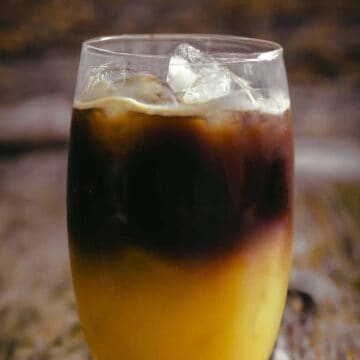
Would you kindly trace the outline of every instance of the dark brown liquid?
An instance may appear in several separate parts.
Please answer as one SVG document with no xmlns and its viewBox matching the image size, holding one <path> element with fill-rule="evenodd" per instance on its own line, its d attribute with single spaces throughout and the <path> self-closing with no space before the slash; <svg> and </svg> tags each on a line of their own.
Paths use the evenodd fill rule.
<svg viewBox="0 0 360 360">
<path fill-rule="evenodd" d="M 249 235 L 291 212 L 291 195 L 292 149 L 289 116 L 288 112 L 278 116 L 247 112 L 238 112 L 219 124 L 210 124 L 198 117 L 171 117 L 130 112 L 117 118 L 108 119 L 103 111 L 98 109 L 74 110 L 72 122 L 68 179 L 68 220 L 70 237 L 73 246 L 81 251 L 96 254 L 110 254 L 128 246 L 136 246 L 150 252 L 173 258 L 194 258 L 224 253 L 248 240 Z"/>
</svg>

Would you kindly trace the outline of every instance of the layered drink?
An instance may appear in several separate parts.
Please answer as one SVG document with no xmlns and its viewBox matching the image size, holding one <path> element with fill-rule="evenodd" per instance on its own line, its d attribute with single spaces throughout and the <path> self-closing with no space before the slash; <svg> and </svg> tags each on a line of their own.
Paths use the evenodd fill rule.
<svg viewBox="0 0 360 360">
<path fill-rule="evenodd" d="M 204 101 L 186 100 L 184 90 L 178 97 L 172 93 L 179 83 L 168 86 L 151 74 L 126 74 L 121 83 L 121 91 L 114 91 L 106 79 L 92 79 L 74 103 L 69 158 L 68 189 L 68 224 L 72 271 L 80 320 L 92 352 L 97 360 L 264 360 L 269 356 L 277 334 L 286 295 L 291 254 L 292 212 L 292 139 L 288 101 L 276 99 L 276 107 L 271 100 L 241 101 L 232 93 L 208 98 Z"/>
</svg>

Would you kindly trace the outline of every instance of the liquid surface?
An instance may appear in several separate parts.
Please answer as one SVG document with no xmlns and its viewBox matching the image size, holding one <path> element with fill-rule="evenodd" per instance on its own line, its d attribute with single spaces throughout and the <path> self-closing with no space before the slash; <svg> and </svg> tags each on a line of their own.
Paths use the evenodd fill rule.
<svg viewBox="0 0 360 360">
<path fill-rule="evenodd" d="M 217 359 L 266 359 L 275 340 L 286 292 L 291 247 L 292 175 L 292 148 L 289 113 L 271 114 L 255 111 L 229 111 L 216 114 L 209 119 L 203 114 L 144 113 L 132 105 L 124 106 L 124 102 L 113 99 L 94 106 L 74 108 L 69 160 L 68 199 L 68 220 L 72 268 L 80 318 L 91 348 L 99 360 L 132 359 Z"/>
</svg>

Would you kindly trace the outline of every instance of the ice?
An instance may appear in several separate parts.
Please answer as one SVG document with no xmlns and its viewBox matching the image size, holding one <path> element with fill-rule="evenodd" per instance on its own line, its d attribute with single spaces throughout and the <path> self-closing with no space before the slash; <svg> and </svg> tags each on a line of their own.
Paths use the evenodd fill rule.
<svg viewBox="0 0 360 360">
<path fill-rule="evenodd" d="M 120 63 L 110 63 L 95 67 L 90 68 L 87 76 L 87 80 L 84 87 L 81 92 L 79 98 L 82 101 L 90 101 L 111 96 L 117 96 L 125 98 L 130 98 L 144 103 L 153 104 L 173 104 L 178 102 L 173 93 L 167 85 L 160 82 L 159 78 L 147 73 L 135 73 L 126 68 Z"/>
<path fill-rule="evenodd" d="M 170 60 L 167 77 L 167 82 L 180 102 L 188 104 L 204 103 L 236 93 L 238 101 L 241 98 L 253 105 L 256 103 L 253 91 L 247 82 L 233 73 L 225 66 L 219 63 L 216 59 L 209 55 L 203 53 L 198 49 L 188 44 L 184 43 L 177 46 Z"/>
<path fill-rule="evenodd" d="M 84 74 L 85 84 L 79 80 L 79 88 L 76 93 L 76 100 L 87 103 L 101 99 L 120 98 L 124 101 L 142 105 L 148 109 L 153 105 L 159 110 L 167 112 L 175 109 L 179 112 L 184 111 L 203 111 L 210 113 L 214 109 L 220 111 L 255 110 L 276 113 L 284 111 L 289 105 L 289 99 L 281 93 L 262 94 L 260 89 L 255 89 L 244 79 L 235 74 L 219 59 L 204 53 L 189 44 L 184 43 L 177 46 L 169 62 L 168 70 L 165 82 L 150 73 L 136 72 L 128 68 L 128 64 L 124 61 L 114 62 L 92 67 Z"/>
</svg>

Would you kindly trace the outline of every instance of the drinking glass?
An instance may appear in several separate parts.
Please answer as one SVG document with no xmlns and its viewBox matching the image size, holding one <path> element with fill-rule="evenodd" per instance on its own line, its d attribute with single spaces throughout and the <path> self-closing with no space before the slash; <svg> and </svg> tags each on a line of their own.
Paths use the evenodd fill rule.
<svg viewBox="0 0 360 360">
<path fill-rule="evenodd" d="M 282 47 L 273 42 L 225 35 L 171 35 L 126 35 L 95 38 L 83 43 L 76 87 L 69 148 L 67 201 L 69 246 L 73 281 L 80 321 L 93 356 L 98 360 L 265 360 L 270 356 L 278 331 L 286 296 L 291 257 L 293 199 L 292 194 L 293 158 L 289 96 Z"/>
</svg>

